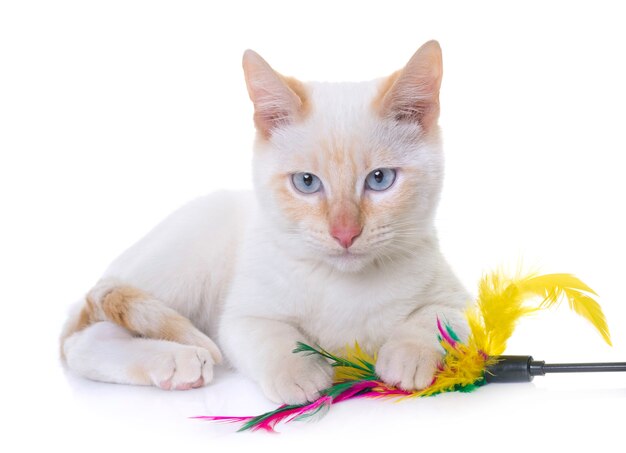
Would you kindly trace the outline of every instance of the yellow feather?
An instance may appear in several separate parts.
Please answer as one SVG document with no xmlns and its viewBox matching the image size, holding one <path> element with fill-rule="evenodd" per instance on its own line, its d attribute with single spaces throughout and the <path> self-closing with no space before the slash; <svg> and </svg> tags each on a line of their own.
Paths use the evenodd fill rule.
<svg viewBox="0 0 626 453">
<path fill-rule="evenodd" d="M 479 285 L 479 292 L 476 306 L 468 311 L 467 317 L 471 333 L 468 344 L 490 355 L 501 355 L 505 350 L 507 341 L 512 334 L 519 319 L 542 309 L 558 306 L 563 297 L 567 298 L 571 309 L 592 323 L 607 343 L 611 345 L 609 332 L 605 317 L 599 305 L 593 296 L 597 295 L 591 288 L 571 274 L 553 274 L 539 275 L 531 274 L 524 276 L 507 277 L 502 271 L 496 271 L 483 277 Z M 539 297 L 543 299 L 534 306 L 528 302 Z"/>
<path fill-rule="evenodd" d="M 376 355 L 372 356 L 363 350 L 356 341 L 352 347 L 348 346 L 345 349 L 342 357 L 351 362 L 361 365 L 367 369 L 368 364 L 372 364 L 376 363 Z M 335 382 L 339 382 L 349 380 L 355 380 L 362 379 L 370 374 L 366 371 L 349 366 L 336 365 L 334 377 Z"/>
<path fill-rule="evenodd" d="M 598 295 L 583 282 L 576 277 L 570 274 L 548 274 L 530 278 L 523 282 L 523 291 L 545 298 L 539 308 L 549 308 L 553 306 L 558 306 L 563 298 L 567 299 L 570 307 L 573 311 L 589 321 L 600 333 L 607 344 L 611 345 L 609 330 L 605 317 L 600 306 L 593 297 Z"/>
<path fill-rule="evenodd" d="M 417 396 L 415 397 L 429 396 L 459 388 L 472 386 L 482 379 L 486 367 L 496 360 L 487 357 L 477 349 L 458 343 L 455 348 L 443 343 L 446 353 L 442 367 L 436 374 L 436 378 L 432 385 L 423 390 L 414 392 L 410 397 Z"/>
<path fill-rule="evenodd" d="M 523 278 L 508 278 L 500 270 L 484 276 L 479 284 L 479 292 L 476 306 L 468 311 L 467 316 L 472 335 L 469 340 L 470 344 L 476 347 L 489 355 L 499 355 L 503 353 L 506 347 L 506 343 L 514 331 L 517 321 L 522 317 L 535 312 L 537 308 L 524 305 L 524 295 L 519 287 L 519 283 Z"/>
</svg>

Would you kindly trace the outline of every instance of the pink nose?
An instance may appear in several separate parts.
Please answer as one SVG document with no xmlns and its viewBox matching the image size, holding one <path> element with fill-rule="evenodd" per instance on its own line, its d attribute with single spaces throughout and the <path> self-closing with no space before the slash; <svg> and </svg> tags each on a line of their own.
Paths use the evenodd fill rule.
<svg viewBox="0 0 626 453">
<path fill-rule="evenodd" d="M 353 243 L 356 238 L 360 235 L 362 231 L 362 227 L 358 225 L 342 225 L 338 226 L 333 226 L 330 232 L 333 237 L 346 249 L 350 247 Z"/>
</svg>

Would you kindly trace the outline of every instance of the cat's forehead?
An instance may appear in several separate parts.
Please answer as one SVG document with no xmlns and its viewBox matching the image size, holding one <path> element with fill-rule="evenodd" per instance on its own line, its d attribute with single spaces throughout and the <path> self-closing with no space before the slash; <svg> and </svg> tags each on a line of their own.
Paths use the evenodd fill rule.
<svg viewBox="0 0 626 453">
<path fill-rule="evenodd" d="M 407 149 L 416 146 L 420 126 L 414 125 L 394 125 L 381 116 L 377 108 L 377 101 L 384 86 L 384 78 L 361 82 L 308 82 L 303 85 L 306 93 L 307 113 L 301 120 L 275 132 L 268 144 L 273 150 L 271 154 L 282 166 L 312 170 L 318 170 L 329 165 L 333 167 L 367 168 L 374 166 L 396 166 L 404 164 L 407 160 Z"/>
<path fill-rule="evenodd" d="M 352 124 L 374 115 L 373 103 L 379 92 L 380 80 L 361 82 L 309 82 L 305 84 L 309 98 L 311 109 L 309 113 L 313 121 L 325 121 L 332 122 L 338 125 L 345 125 Z"/>
<path fill-rule="evenodd" d="M 381 119 L 374 106 L 376 97 L 379 93 L 379 81 L 374 80 L 365 82 L 310 82 L 306 84 L 309 107 L 307 114 L 301 123 L 295 127 L 303 141 L 303 151 L 310 150 L 309 145 L 316 149 L 325 149 L 333 153 L 339 153 L 352 152 L 356 149 L 363 149 L 367 143 L 371 143 L 377 131 L 382 125 Z"/>
</svg>

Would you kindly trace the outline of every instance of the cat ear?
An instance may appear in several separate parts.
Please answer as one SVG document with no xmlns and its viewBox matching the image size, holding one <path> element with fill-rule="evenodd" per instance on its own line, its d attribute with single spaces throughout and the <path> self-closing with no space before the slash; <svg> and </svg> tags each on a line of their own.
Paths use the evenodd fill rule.
<svg viewBox="0 0 626 453">
<path fill-rule="evenodd" d="M 274 71 L 262 57 L 252 50 L 246 50 L 243 57 L 243 66 L 248 92 L 255 109 L 254 118 L 255 124 L 259 132 L 266 138 L 270 137 L 272 130 L 282 125 L 288 124 L 304 115 L 305 101 L 305 92 L 301 83 L 295 79 L 285 77 Z"/>
<path fill-rule="evenodd" d="M 390 76 L 383 85 L 383 92 L 378 104 L 380 113 L 384 116 L 400 121 L 418 122 L 423 128 L 427 130 L 436 123 L 439 115 L 439 93 L 443 70 L 441 49 L 437 41 L 429 41 L 419 48 L 404 68 Z"/>
</svg>

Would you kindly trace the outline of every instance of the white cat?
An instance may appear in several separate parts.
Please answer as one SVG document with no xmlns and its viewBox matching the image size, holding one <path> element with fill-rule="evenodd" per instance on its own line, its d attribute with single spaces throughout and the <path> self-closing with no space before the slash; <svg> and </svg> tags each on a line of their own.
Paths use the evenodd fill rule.
<svg viewBox="0 0 626 453">
<path fill-rule="evenodd" d="M 470 299 L 439 252 L 433 219 L 442 184 L 443 160 L 438 126 L 440 81 L 443 73 L 439 43 L 432 41 L 421 47 L 403 69 L 383 79 L 359 83 L 304 83 L 279 75 L 254 51 L 244 53 L 243 65 L 258 134 L 254 148 L 254 193 L 216 193 L 183 206 L 117 259 L 71 315 L 62 336 L 62 354 L 70 369 L 86 377 L 101 381 L 158 386 L 167 389 L 186 389 L 210 383 L 213 366 L 221 360 L 220 348 L 232 366 L 259 382 L 266 395 L 277 402 L 298 403 L 313 399 L 332 382 L 332 368 L 320 358 L 291 353 L 298 340 L 336 351 L 357 341 L 364 350 L 378 354 L 376 369 L 384 381 L 408 389 L 423 388 L 430 383 L 442 353 L 437 342 L 436 318 L 446 319 L 462 336 L 466 331 L 462 312 Z"/>
</svg>

